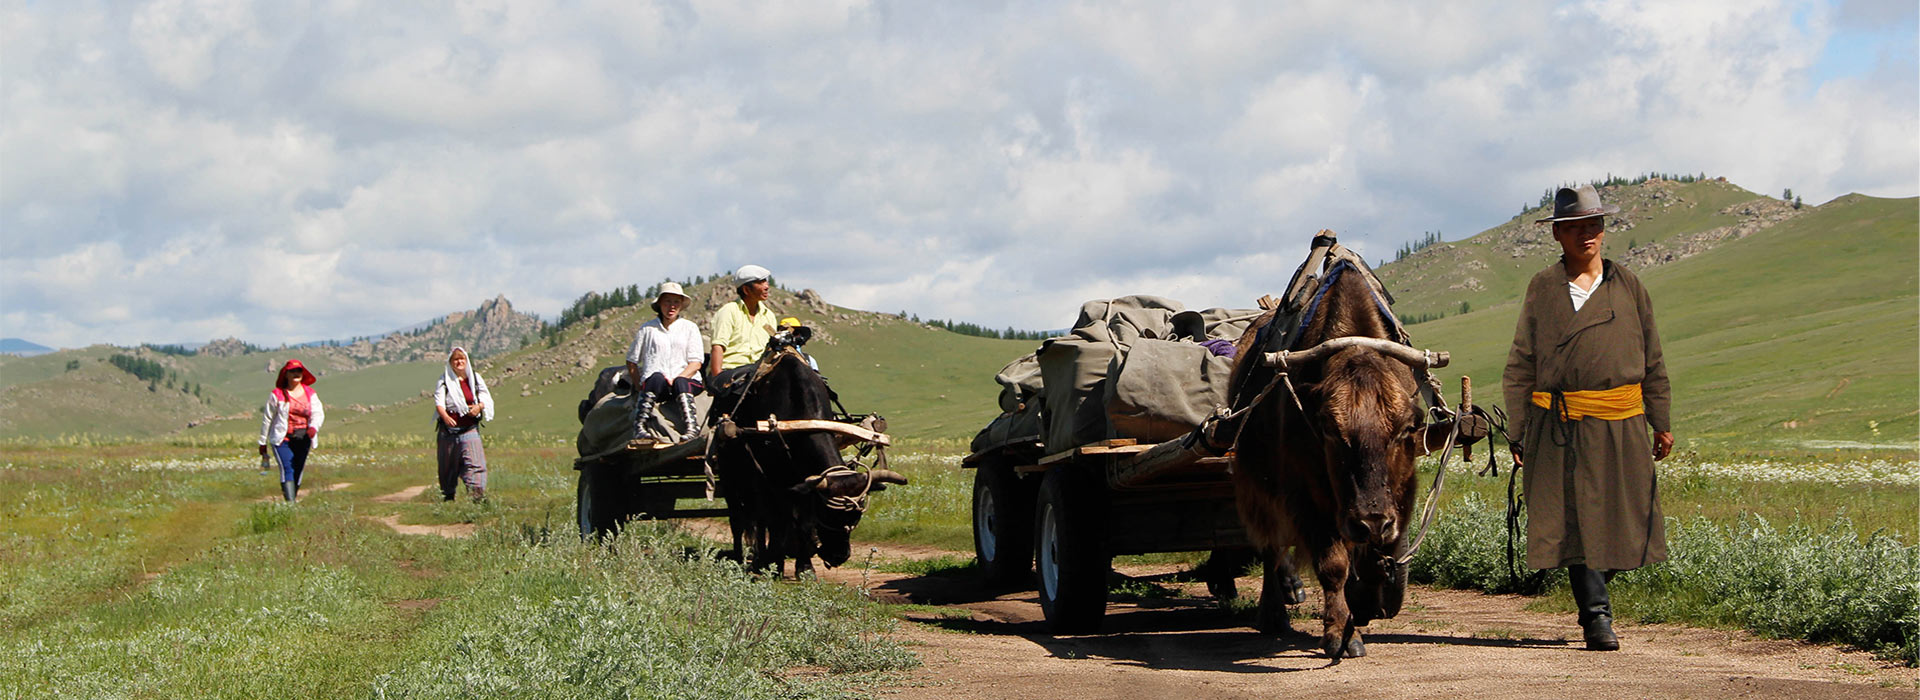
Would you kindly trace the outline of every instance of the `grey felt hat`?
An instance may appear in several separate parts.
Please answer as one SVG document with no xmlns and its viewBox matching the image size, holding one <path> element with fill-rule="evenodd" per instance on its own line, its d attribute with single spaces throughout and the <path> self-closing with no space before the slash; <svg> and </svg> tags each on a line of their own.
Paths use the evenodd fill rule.
<svg viewBox="0 0 1920 700">
<path fill-rule="evenodd" d="M 1617 214 L 1619 210 L 1617 206 L 1602 203 L 1596 190 L 1591 185 L 1582 185 L 1575 188 L 1560 188 L 1555 195 L 1553 215 L 1537 221 L 1546 222 L 1569 221 Z"/>
</svg>

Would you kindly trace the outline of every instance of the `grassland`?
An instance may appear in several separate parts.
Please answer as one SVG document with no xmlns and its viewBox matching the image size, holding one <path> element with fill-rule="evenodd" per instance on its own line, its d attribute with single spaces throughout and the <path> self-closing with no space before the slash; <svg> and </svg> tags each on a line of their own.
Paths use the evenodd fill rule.
<svg viewBox="0 0 1920 700">
<path fill-rule="evenodd" d="M 881 609 L 834 585 L 759 581 L 716 556 L 709 544 L 665 529 L 639 527 L 611 547 L 582 543 L 571 530 L 572 472 L 556 450 L 494 448 L 491 504 L 439 503 L 435 494 L 393 504 L 373 499 L 432 479 L 430 456 L 421 449 L 318 452 L 302 503 L 292 506 L 272 502 L 273 477 L 257 474 L 245 451 L 172 448 L 148 444 L 78 449 L 14 445 L 0 472 L 0 623 L 0 697 L 255 698 L 415 697 L 600 698 L 840 697 L 916 660 L 883 634 L 894 625 Z M 472 523 L 478 532 L 467 540 L 397 534 L 375 518 L 393 516 L 405 524 Z"/>
</svg>

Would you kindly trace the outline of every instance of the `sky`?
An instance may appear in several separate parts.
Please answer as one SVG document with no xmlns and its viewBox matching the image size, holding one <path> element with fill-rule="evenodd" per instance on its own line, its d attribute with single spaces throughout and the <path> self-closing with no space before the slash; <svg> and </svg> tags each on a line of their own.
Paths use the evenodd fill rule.
<svg viewBox="0 0 1920 700">
<path fill-rule="evenodd" d="M 550 318 L 583 293 L 764 265 L 789 289 L 812 288 L 837 305 L 1031 330 L 1065 327 L 1084 300 L 1151 292 L 1197 307 L 1249 307 L 1260 294 L 1278 292 L 1323 227 L 1372 260 L 1434 230 L 1453 241 L 1504 222 L 1556 184 L 1651 172 L 1709 174 L 1770 196 L 1789 188 L 1811 205 L 1851 192 L 1896 198 L 1920 194 L 1920 80 L 1915 2 L 1778 0 L 1411 3 L 1361 0 L 1232 3 L 818 1 L 339 2 L 191 0 L 124 2 L 0 0 L 0 334 L 53 346 L 195 342 L 230 336 L 267 346 L 384 333 L 505 295 L 517 309 Z"/>
</svg>

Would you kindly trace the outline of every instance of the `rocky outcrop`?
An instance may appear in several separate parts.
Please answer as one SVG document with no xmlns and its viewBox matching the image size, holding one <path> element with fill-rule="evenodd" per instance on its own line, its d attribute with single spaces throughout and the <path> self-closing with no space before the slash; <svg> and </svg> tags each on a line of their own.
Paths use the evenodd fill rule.
<svg viewBox="0 0 1920 700">
<path fill-rule="evenodd" d="M 222 358 L 238 356 L 250 351 L 248 344 L 234 337 L 229 337 L 211 341 L 198 350 L 199 354 Z"/>
</svg>

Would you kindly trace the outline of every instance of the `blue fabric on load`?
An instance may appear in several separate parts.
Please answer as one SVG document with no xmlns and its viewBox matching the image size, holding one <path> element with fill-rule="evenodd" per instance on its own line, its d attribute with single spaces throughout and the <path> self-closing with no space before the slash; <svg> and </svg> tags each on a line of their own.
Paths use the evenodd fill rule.
<svg viewBox="0 0 1920 700">
<path fill-rule="evenodd" d="M 1304 310 L 1293 336 L 1297 337 L 1299 333 L 1304 333 L 1314 318 L 1326 294 L 1344 271 L 1357 268 L 1351 261 L 1342 259 L 1336 262 L 1319 285 L 1311 301 Z M 1256 335 L 1256 347 L 1265 348 L 1268 352 L 1286 349 L 1268 346 L 1273 340 L 1273 332 L 1280 324 L 1270 323 L 1261 328 Z M 1381 297 L 1368 289 L 1377 309 L 1390 327 L 1395 325 L 1394 316 Z"/>
</svg>

